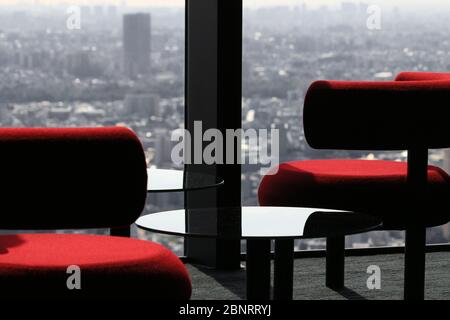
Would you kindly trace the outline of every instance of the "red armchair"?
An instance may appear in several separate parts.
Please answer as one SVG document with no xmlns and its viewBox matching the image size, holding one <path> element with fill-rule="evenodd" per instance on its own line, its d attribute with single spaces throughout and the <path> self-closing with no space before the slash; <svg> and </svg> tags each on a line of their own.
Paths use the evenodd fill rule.
<svg viewBox="0 0 450 320">
<path fill-rule="evenodd" d="M 145 205 L 147 180 L 145 159 L 141 144 L 135 134 L 129 129 L 116 127 L 112 128 L 69 129 L 0 129 L 0 168 L 1 172 L 0 195 L 0 230 L 33 230 L 111 228 L 112 234 L 126 235 L 130 225 L 139 217 Z M 1 295 L 7 298 L 66 298 L 127 299 L 131 298 L 148 299 L 189 299 L 191 292 L 191 283 L 186 268 L 174 254 L 162 246 L 154 243 L 123 237 L 80 234 L 41 234 L 0 234 L 0 279 Z M 69 276 L 67 267 L 77 265 L 81 272 L 81 290 L 69 290 L 66 283 Z"/>
<path fill-rule="evenodd" d="M 450 195 L 450 176 L 438 167 L 428 166 L 428 149 L 450 147 L 450 137 L 448 133 L 447 103 L 450 99 L 450 74 L 440 73 L 400 73 L 394 82 L 381 82 L 318 81 L 312 84 L 306 96 L 304 108 L 304 128 L 307 141 L 311 147 L 319 149 L 370 150 L 408 150 L 408 162 L 349 160 L 331 160 L 297 161 L 281 164 L 277 174 L 264 176 L 259 188 L 259 203 L 265 206 L 306 206 L 367 212 L 382 217 L 385 230 L 406 230 L 405 277 L 405 299 L 424 299 L 425 249 L 425 227 L 443 224 L 450 220 L 450 214 L 447 200 Z M 337 263 L 329 263 L 327 255 L 327 286 L 338 288 L 343 287 L 343 266 L 337 266 L 338 271 L 328 270 Z M 344 256 L 335 253 L 336 245 L 329 242 L 330 256 Z"/>
</svg>

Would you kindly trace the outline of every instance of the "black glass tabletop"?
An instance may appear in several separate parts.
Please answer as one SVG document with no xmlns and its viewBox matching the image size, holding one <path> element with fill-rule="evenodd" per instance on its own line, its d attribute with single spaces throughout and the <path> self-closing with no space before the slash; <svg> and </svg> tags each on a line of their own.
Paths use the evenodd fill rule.
<svg viewBox="0 0 450 320">
<path fill-rule="evenodd" d="M 225 182 L 212 175 L 194 172 L 186 172 L 181 170 L 177 170 L 155 169 L 151 168 L 147 170 L 148 178 L 148 182 L 147 187 L 148 193 L 179 192 L 212 188 L 219 186 Z"/>
<path fill-rule="evenodd" d="M 240 208 L 196 209 L 168 211 L 145 215 L 138 219 L 136 223 L 138 227 L 149 231 L 186 237 L 202 237 L 234 239 L 271 238 L 271 239 L 284 238 L 298 239 L 303 238 L 321 238 L 333 236 L 349 235 L 366 232 L 381 226 L 381 221 L 373 216 L 357 213 L 342 211 L 308 208 L 270 207 L 244 207 Z"/>
</svg>

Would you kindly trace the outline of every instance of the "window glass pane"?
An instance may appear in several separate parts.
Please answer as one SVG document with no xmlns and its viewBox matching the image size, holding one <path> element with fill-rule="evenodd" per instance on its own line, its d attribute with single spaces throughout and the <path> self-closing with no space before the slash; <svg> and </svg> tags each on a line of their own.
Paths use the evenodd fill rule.
<svg viewBox="0 0 450 320">
<path fill-rule="evenodd" d="M 280 129 L 280 161 L 336 158 L 377 159 L 406 161 L 407 152 L 373 152 L 317 151 L 308 147 L 303 134 L 302 117 L 303 100 L 307 89 L 311 82 L 322 79 L 363 80 L 392 80 L 399 71 L 449 71 L 450 43 L 448 36 L 450 25 L 448 14 L 450 7 L 449 2 L 436 0 L 428 1 L 376 0 L 372 1 L 282 0 L 245 0 L 244 34 L 243 99 L 243 113 L 244 127 L 262 128 L 275 127 Z M 392 231 L 365 234 L 346 238 L 348 247 L 387 246 L 403 245 L 403 232 Z M 261 177 L 258 171 L 243 171 L 243 203 L 248 204 L 257 204 L 257 188 Z M 449 226 L 442 226 L 428 230 L 428 242 L 449 242 Z M 444 167 L 444 152 L 440 150 L 430 150 L 430 163 Z M 324 248 L 325 242 L 320 240 L 298 242 L 298 247 L 302 249 Z"/>
<path fill-rule="evenodd" d="M 0 5 L 0 125 L 4 127 L 72 127 L 127 126 L 134 130 L 142 141 L 149 165 L 172 169 L 170 132 L 184 125 L 184 0 L 163 1 L 159 0 L 93 0 L 3 0 Z M 146 212 L 178 208 L 183 205 L 182 195 L 176 194 L 167 195 L 149 196 Z M 182 250 L 182 239 L 171 237 L 165 237 L 134 230 L 134 235 L 162 242 L 181 254 Z"/>
</svg>

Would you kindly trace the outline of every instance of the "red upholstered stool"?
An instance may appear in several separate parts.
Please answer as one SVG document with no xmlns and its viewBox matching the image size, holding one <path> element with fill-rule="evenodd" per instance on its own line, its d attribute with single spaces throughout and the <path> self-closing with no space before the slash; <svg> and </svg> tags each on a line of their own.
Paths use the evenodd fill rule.
<svg viewBox="0 0 450 320">
<path fill-rule="evenodd" d="M 259 188 L 259 199 L 260 205 L 267 206 L 289 206 L 318 207 L 328 209 L 337 209 L 353 211 L 369 212 L 383 218 L 384 229 L 404 229 L 411 211 L 405 209 L 410 201 L 410 197 L 407 187 L 407 163 L 391 161 L 372 160 L 351 160 L 337 159 L 335 160 L 323 160 L 297 161 L 281 164 L 276 175 L 268 175 L 263 178 Z M 443 169 L 429 165 L 428 172 L 429 213 L 423 215 L 425 225 L 432 226 L 443 224 L 449 221 L 449 211 L 446 207 L 450 194 L 450 177 Z"/>
<path fill-rule="evenodd" d="M 49 298 L 136 299 L 170 299 L 181 300 L 188 299 L 191 291 L 189 277 L 185 267 L 179 259 L 169 250 L 158 244 L 129 238 L 91 235 L 67 234 L 25 234 L 21 235 L 6 235 L 0 236 L 0 277 L 3 290 L 11 297 Z M 81 273 L 81 290 L 68 290 L 66 283 L 69 276 L 67 268 L 73 265 L 79 266 Z"/>
<path fill-rule="evenodd" d="M 365 82 L 319 81 L 312 84 L 306 96 L 304 110 L 304 126 L 306 139 L 313 148 L 321 149 L 368 150 L 408 150 L 408 163 L 402 163 L 389 161 L 335 160 L 299 161 L 281 164 L 276 174 L 264 176 L 258 192 L 260 204 L 266 206 L 306 206 L 367 212 L 382 217 L 384 229 L 406 230 L 405 299 L 423 299 L 425 260 L 425 228 L 450 222 L 450 211 L 447 206 L 450 195 L 450 176 L 439 168 L 427 165 L 428 148 L 441 148 L 450 147 L 450 136 L 448 132 L 448 118 L 444 116 L 447 103 L 450 99 L 450 73 L 401 73 L 393 82 Z M 332 239 L 339 244 L 327 243 L 327 267 L 333 266 L 332 257 L 342 257 L 342 266 L 337 265 L 337 271 L 327 269 L 327 284 L 337 288 L 343 286 L 343 252 L 335 254 L 343 247 L 343 239 Z"/>
<path fill-rule="evenodd" d="M 0 186 L 1 201 L 0 206 L 0 229 L 13 230 L 85 229 L 110 228 L 112 234 L 129 236 L 129 227 L 140 215 L 145 205 L 147 180 L 145 157 L 139 140 L 130 129 L 116 127 L 112 128 L 68 129 L 0 129 L 0 167 L 2 179 Z M 77 234 L 15 234 L 0 236 L 0 278 L 1 296 L 7 298 L 25 298 L 134 299 L 190 299 L 191 283 L 185 266 L 171 251 L 155 243 L 124 237 Z M 72 265 L 80 269 L 81 290 L 69 290 L 67 283 Z"/>
</svg>

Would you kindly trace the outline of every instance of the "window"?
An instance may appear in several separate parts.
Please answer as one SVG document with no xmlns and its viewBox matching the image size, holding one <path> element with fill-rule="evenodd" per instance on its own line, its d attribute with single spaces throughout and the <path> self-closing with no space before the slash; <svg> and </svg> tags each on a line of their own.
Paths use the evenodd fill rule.
<svg viewBox="0 0 450 320">
<path fill-rule="evenodd" d="M 184 27 L 184 1 L 131 1 L 86 1 L 82 0 L 62 1 L 17 1 L 13 0 L 0 3 L 0 125 L 4 127 L 57 127 L 128 126 L 136 132 L 143 143 L 149 165 L 164 168 L 174 168 L 171 159 L 171 131 L 184 126 Z M 182 195 L 177 194 L 149 196 L 147 212 L 183 207 Z M 149 237 L 170 247 L 177 253 L 183 253 L 182 239 L 151 234 L 135 230 L 139 237 Z"/>
<path fill-rule="evenodd" d="M 102 0 L 89 2 L 84 0 L 60 1 L 9 0 L 0 4 L 0 126 L 11 127 L 40 127 L 125 125 L 137 132 L 145 148 L 149 165 L 172 169 L 170 132 L 184 125 L 185 15 L 184 0 L 130 0 L 126 1 Z M 264 129 L 272 127 L 280 130 L 280 161 L 322 158 L 351 158 L 405 160 L 406 152 L 371 153 L 336 151 L 316 151 L 308 147 L 304 138 L 301 115 L 304 95 L 309 84 L 318 79 L 388 80 L 401 70 L 444 71 L 449 69 L 450 42 L 447 38 L 450 26 L 444 0 L 427 1 L 428 6 L 419 1 L 391 1 L 375 0 L 371 2 L 319 0 L 244 0 L 243 118 L 243 128 Z M 398 232 L 378 232 L 348 238 L 347 245 L 353 247 L 399 245 L 403 243 L 403 234 Z M 244 166 L 242 174 L 242 204 L 257 205 L 257 188 L 261 179 L 259 169 Z M 183 207 L 183 198 L 175 193 L 149 196 L 147 211 L 157 211 Z M 429 242 L 448 242 L 450 233 L 447 225 L 429 230 Z M 153 239 L 167 244 L 178 253 L 182 252 L 182 239 L 152 235 Z M 444 166 L 444 151 L 431 150 L 430 163 Z M 300 249 L 322 248 L 324 241 L 298 242 Z M 150 236 L 139 231 L 140 238 Z"/>
<path fill-rule="evenodd" d="M 351 0 L 343 1 L 279 1 L 245 0 L 246 8 L 244 18 L 243 127 L 265 128 L 273 126 L 280 128 L 280 161 L 326 158 L 384 159 L 406 161 L 406 152 L 374 152 L 316 151 L 308 147 L 304 137 L 301 118 L 304 94 L 312 81 L 322 79 L 362 80 L 390 80 L 400 71 L 449 71 L 450 62 L 450 43 L 448 36 L 450 25 L 448 18 L 448 4 L 442 1 L 383 1 L 370 1 L 364 2 Z M 403 245 L 403 232 L 375 232 L 346 238 L 348 247 L 389 246 Z M 243 172 L 243 203 L 248 204 L 257 204 L 257 188 L 261 177 L 257 171 Z M 428 243 L 449 242 L 449 227 L 447 225 L 428 230 Z M 325 240 L 297 242 L 298 249 L 319 249 L 325 246 Z M 440 166 L 444 165 L 444 150 L 430 150 L 430 163 Z"/>
</svg>

